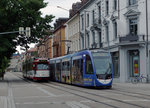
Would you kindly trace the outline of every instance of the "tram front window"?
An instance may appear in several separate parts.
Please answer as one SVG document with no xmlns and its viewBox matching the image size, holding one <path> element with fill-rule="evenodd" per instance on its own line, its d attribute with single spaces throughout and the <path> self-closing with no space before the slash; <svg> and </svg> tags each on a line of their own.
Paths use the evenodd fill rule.
<svg viewBox="0 0 150 108">
<path fill-rule="evenodd" d="M 48 70 L 48 64 L 37 64 L 37 70 Z"/>
<path fill-rule="evenodd" d="M 112 75 L 111 62 L 110 55 L 109 57 L 108 53 L 94 53 L 92 54 L 93 56 L 94 65 L 97 77 L 101 79 L 110 79 Z"/>
</svg>

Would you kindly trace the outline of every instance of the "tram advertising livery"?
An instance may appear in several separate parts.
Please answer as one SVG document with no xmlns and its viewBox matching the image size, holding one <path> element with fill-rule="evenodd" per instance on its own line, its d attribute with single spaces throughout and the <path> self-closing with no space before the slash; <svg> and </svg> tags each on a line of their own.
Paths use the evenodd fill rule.
<svg viewBox="0 0 150 108">
<path fill-rule="evenodd" d="M 71 84 L 82 86 L 95 87 L 102 87 L 111 88 L 112 86 L 113 73 L 112 70 L 112 61 L 110 53 L 106 51 L 102 50 L 86 50 L 84 51 L 83 51 L 68 55 L 65 56 L 52 59 L 49 61 L 50 69 L 50 79 L 54 80 L 58 82 L 66 83 Z"/>
<path fill-rule="evenodd" d="M 49 72 L 49 63 L 48 59 L 44 58 L 39 58 L 32 60 L 33 59 L 27 60 L 23 63 L 23 77 L 26 78 L 31 79 L 35 81 L 42 80 L 49 80 L 50 75 Z"/>
</svg>

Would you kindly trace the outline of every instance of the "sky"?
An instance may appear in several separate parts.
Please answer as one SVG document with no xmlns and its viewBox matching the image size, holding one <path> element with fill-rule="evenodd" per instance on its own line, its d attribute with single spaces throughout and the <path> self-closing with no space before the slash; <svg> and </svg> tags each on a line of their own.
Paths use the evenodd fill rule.
<svg viewBox="0 0 150 108">
<path fill-rule="evenodd" d="M 79 2 L 81 0 L 46 0 L 43 2 L 48 2 L 48 4 L 46 8 L 41 9 L 41 11 L 43 15 L 41 16 L 50 15 L 51 14 L 55 16 L 55 18 L 52 23 L 53 26 L 53 24 L 57 18 L 62 17 L 69 17 L 69 11 L 67 11 L 67 10 L 71 9 L 73 3 Z M 66 10 L 64 10 L 56 7 L 59 6 L 65 9 L 68 9 Z"/>
<path fill-rule="evenodd" d="M 52 24 L 51 22 L 52 27 L 54 22 L 56 22 L 54 21 L 60 17 L 69 17 L 69 11 L 67 11 L 67 10 L 71 9 L 73 3 L 79 2 L 81 0 L 47 0 L 43 1 L 48 3 L 47 7 L 44 8 L 40 10 L 42 13 L 43 18 L 45 15 L 51 15 L 51 14 L 56 17 L 54 18 Z M 17 49 L 19 52 L 20 53 L 24 51 L 20 50 L 20 46 L 18 46 Z M 30 48 L 34 47 L 36 45 L 34 44 L 30 44 Z M 66 10 L 64 10 L 56 7 L 59 6 L 65 9 L 68 9 Z"/>
</svg>

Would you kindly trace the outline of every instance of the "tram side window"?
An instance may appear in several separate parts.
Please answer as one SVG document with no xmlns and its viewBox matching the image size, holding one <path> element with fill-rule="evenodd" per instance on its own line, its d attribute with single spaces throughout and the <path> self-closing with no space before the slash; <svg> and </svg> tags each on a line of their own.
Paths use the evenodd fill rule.
<svg viewBox="0 0 150 108">
<path fill-rule="evenodd" d="M 64 71 L 68 71 L 68 64 L 67 66 L 68 62 L 63 62 L 62 65 L 62 70 Z"/>
<path fill-rule="evenodd" d="M 89 55 L 86 55 L 86 69 L 85 73 L 88 74 L 93 74 L 93 68 L 91 59 Z"/>
<path fill-rule="evenodd" d="M 57 76 L 60 76 L 61 70 L 61 63 L 56 63 L 56 72 Z"/>
<path fill-rule="evenodd" d="M 82 78 L 83 76 L 83 59 L 79 59 L 77 60 L 73 60 L 73 69 L 74 67 L 73 72 L 73 73 L 78 80 Z"/>
</svg>

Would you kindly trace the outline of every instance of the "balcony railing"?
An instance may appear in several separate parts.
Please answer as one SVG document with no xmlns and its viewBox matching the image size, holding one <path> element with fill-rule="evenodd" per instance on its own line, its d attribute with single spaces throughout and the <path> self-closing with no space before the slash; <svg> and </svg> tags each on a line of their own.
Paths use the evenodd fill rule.
<svg viewBox="0 0 150 108">
<path fill-rule="evenodd" d="M 120 43 L 123 42 L 141 42 L 145 41 L 145 35 L 134 35 L 130 34 L 128 35 L 127 35 L 123 37 L 119 37 L 119 41 Z"/>
<path fill-rule="evenodd" d="M 93 30 L 101 30 L 101 20 L 98 18 L 94 20 L 93 24 L 90 29 Z"/>
</svg>

